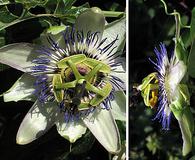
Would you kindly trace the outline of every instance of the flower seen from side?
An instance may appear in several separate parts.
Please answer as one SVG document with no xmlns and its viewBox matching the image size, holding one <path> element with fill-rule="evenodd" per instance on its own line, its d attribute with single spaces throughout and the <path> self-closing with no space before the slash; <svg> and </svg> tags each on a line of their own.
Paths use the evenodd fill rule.
<svg viewBox="0 0 195 160">
<path fill-rule="evenodd" d="M 179 60 L 174 53 L 173 53 L 169 59 L 165 45 L 162 43 L 158 46 L 160 46 L 160 50 L 159 51 L 156 47 L 154 50 L 156 57 L 156 61 L 150 60 L 154 65 L 156 72 L 149 75 L 144 79 L 142 84 L 137 89 L 142 91 L 142 96 L 144 97 L 145 103 L 148 106 L 154 107 L 157 106 L 157 113 L 154 119 L 159 119 L 159 120 L 162 124 L 162 128 L 166 130 L 170 129 L 170 122 L 172 113 L 171 110 L 171 105 L 176 101 L 180 99 L 180 83 L 184 76 L 186 72 L 186 66 L 183 61 Z"/>
</svg>

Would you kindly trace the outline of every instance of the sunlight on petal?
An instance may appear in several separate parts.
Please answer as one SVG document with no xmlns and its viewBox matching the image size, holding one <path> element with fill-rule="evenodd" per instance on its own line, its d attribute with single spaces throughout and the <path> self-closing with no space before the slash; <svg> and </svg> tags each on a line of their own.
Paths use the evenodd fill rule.
<svg viewBox="0 0 195 160">
<path fill-rule="evenodd" d="M 34 89 L 35 91 L 34 84 L 35 79 L 34 77 L 30 75 L 25 73 L 25 74 L 22 75 L 14 84 L 9 90 L 4 93 L 3 94 L 4 102 L 14 101 L 16 102 L 20 100 L 36 101 L 34 100 L 36 99 L 35 96 L 33 94 Z"/>
<path fill-rule="evenodd" d="M 180 82 L 183 78 L 186 72 L 187 68 L 183 61 L 178 61 L 178 63 L 172 67 L 169 73 L 168 72 L 167 83 L 168 83 L 173 94 L 174 94 L 176 88 Z"/>
<path fill-rule="evenodd" d="M 124 17 L 111 23 L 107 23 L 109 24 L 105 26 L 105 30 L 104 30 L 102 39 L 107 38 L 107 39 L 103 45 L 101 46 L 104 47 L 110 43 L 118 36 L 118 39 L 115 44 L 118 47 L 114 49 L 113 52 L 119 51 L 123 49 L 125 44 L 126 34 L 126 18 Z"/>
<path fill-rule="evenodd" d="M 1 48 L 0 49 L 0 63 L 2 63 L 10 66 L 14 68 L 24 72 L 28 71 L 30 66 L 32 66 L 32 64 L 31 62 L 34 56 L 32 53 L 34 53 L 34 46 L 33 44 L 25 43 L 13 43 L 15 44 L 10 44 Z"/>
<path fill-rule="evenodd" d="M 114 101 L 111 101 L 111 105 L 112 109 L 111 112 L 112 110 L 112 114 L 114 118 L 114 119 L 124 121 L 126 120 L 126 97 L 123 91 L 117 91 L 114 93 L 115 99 Z"/>
<path fill-rule="evenodd" d="M 121 147 L 119 131 L 110 111 L 106 110 L 100 110 L 100 111 L 96 109 L 94 113 L 89 115 L 88 117 L 83 119 L 84 122 L 89 129 L 94 135 L 99 142 L 103 145 L 108 152 L 113 153 L 117 153 L 120 151 L 120 147 Z"/>
<path fill-rule="evenodd" d="M 64 115 L 62 113 L 61 116 L 59 120 L 59 121 L 56 122 L 57 129 L 59 134 L 63 137 L 68 140 L 72 143 L 73 143 L 78 139 L 84 134 L 85 134 L 87 128 L 85 126 L 82 121 L 78 121 L 68 122 L 66 123 L 64 119 Z"/>
<path fill-rule="evenodd" d="M 47 132 L 54 124 L 56 113 L 56 108 L 58 107 L 53 107 L 58 104 L 54 103 L 50 103 L 44 104 L 44 105 L 37 101 L 36 101 L 29 111 L 28 112 L 22 122 L 20 126 L 17 134 L 16 141 L 19 144 L 23 144 L 21 145 L 27 144 L 38 138 Z"/>
</svg>

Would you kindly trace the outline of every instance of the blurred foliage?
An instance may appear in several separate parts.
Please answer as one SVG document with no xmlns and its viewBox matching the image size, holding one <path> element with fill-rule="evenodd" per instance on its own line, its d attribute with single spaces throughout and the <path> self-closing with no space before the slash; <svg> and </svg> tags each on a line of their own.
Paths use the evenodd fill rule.
<svg viewBox="0 0 195 160">
<path fill-rule="evenodd" d="M 175 20 L 173 16 L 166 15 L 163 5 L 160 1 L 144 0 L 130 0 L 130 16 L 129 20 L 130 30 L 130 68 L 130 135 L 130 159 L 135 160 L 173 160 L 181 160 L 195 159 L 194 154 L 195 156 L 194 149 L 190 154 L 185 157 L 182 156 L 182 138 L 177 121 L 172 115 L 170 130 L 166 131 L 162 130 L 161 123 L 156 120 L 153 120 L 155 116 L 157 108 L 152 109 L 145 106 L 139 92 L 133 87 L 141 83 L 142 79 L 155 70 L 148 58 L 155 59 L 155 55 L 153 51 L 154 47 L 158 46 L 160 42 L 164 42 L 168 48 L 168 52 L 172 52 L 174 48 L 174 41 L 173 41 L 175 30 Z M 180 13 L 182 22 L 185 25 L 190 25 L 190 22 L 194 24 L 194 21 L 191 22 L 191 16 L 193 19 L 195 3 L 193 1 L 185 0 L 166 0 L 168 12 L 173 12 L 174 9 Z M 181 35 L 188 53 L 190 50 L 189 46 L 194 38 L 193 33 L 195 31 L 188 29 L 181 29 Z M 192 112 L 195 117 L 195 99 L 193 95 L 191 100 Z M 195 84 L 193 79 L 190 79 L 191 83 Z M 191 36 L 191 39 L 187 37 Z M 190 60 L 194 63 L 194 60 Z"/>
<path fill-rule="evenodd" d="M 124 12 L 126 6 L 125 1 L 116 0 L 112 1 L 94 0 L 89 1 L 83 0 L 30 0 L 0 0 L 0 47 L 12 43 L 27 42 L 32 43 L 36 40 L 51 26 L 69 25 L 74 23 L 75 19 L 81 12 L 87 8 L 96 6 L 107 11 L 120 11 Z M 32 105 L 34 103 L 22 101 L 18 102 L 3 103 L 3 97 L 0 97 L 0 141 L 0 159 L 3 160 L 47 160 L 93 160 L 108 159 L 113 157 L 108 153 L 89 131 L 83 137 L 73 144 L 71 144 L 57 133 L 55 126 L 46 134 L 37 140 L 27 145 L 17 145 L 15 141 L 17 131 L 21 122 L 25 115 Z M 2 93 L 9 89 L 12 85 L 23 73 L 7 66 L 0 64 L 0 82 L 1 84 L 0 93 Z M 121 135 L 123 144 L 125 144 L 125 123 L 117 122 Z M 106 21 L 111 22 L 117 18 L 107 18 Z"/>
</svg>

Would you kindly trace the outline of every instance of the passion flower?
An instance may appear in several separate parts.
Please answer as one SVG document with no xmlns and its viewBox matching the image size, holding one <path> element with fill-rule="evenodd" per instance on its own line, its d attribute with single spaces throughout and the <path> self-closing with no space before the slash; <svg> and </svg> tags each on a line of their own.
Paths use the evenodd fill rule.
<svg viewBox="0 0 195 160">
<path fill-rule="evenodd" d="M 25 117 L 19 128 L 16 139 L 18 144 L 25 144 L 29 143 L 42 135 L 55 124 L 59 134 L 73 143 L 85 133 L 87 127 L 107 150 L 112 153 L 117 153 L 120 149 L 120 138 L 117 126 L 111 112 L 111 104 L 119 97 L 124 97 L 123 91 L 125 87 L 124 82 L 125 72 L 122 68 L 122 63 L 119 52 L 119 46 L 123 45 L 125 34 L 125 19 L 123 18 L 110 25 L 107 30 L 108 32 L 103 33 L 105 23 L 105 19 L 102 12 L 99 8 L 94 7 L 83 12 L 77 19 L 73 27 L 66 27 L 65 31 L 60 35 L 63 40 L 59 42 L 51 36 L 47 37 L 48 45 L 39 47 L 24 43 L 20 44 L 14 44 L 1 48 L 0 62 L 11 66 L 22 71 L 26 72 L 16 83 L 10 90 L 3 94 L 5 101 L 16 100 L 34 100 L 33 95 L 36 95 L 37 99 L 34 104 Z M 110 28 L 116 28 L 120 27 L 121 31 L 117 34 Z M 113 108 L 118 107 L 119 114 L 122 110 L 115 104 Z"/>
</svg>

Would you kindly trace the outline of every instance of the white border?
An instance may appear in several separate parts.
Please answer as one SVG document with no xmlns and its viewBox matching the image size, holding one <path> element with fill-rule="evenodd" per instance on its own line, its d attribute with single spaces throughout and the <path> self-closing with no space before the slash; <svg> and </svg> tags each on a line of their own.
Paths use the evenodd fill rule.
<svg viewBox="0 0 195 160">
<path fill-rule="evenodd" d="M 130 55 L 129 50 L 129 0 L 126 0 L 126 160 L 130 158 L 129 155 L 129 142 L 130 144 L 129 139 L 129 53 Z"/>
</svg>

